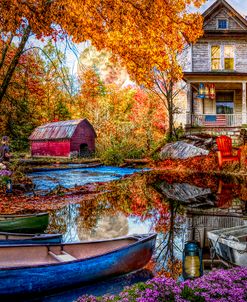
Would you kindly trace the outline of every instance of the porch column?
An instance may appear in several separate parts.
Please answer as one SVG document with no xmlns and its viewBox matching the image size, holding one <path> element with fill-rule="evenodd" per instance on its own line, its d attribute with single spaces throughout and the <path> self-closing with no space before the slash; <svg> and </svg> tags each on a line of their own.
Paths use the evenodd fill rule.
<svg viewBox="0 0 247 302">
<path fill-rule="evenodd" d="M 247 115 L 246 104 L 246 82 L 242 82 L 242 124 L 246 124 L 247 122 L 247 118 L 246 113 Z"/>
<path fill-rule="evenodd" d="M 192 119 L 191 115 L 192 113 L 192 87 L 190 82 L 188 82 L 187 85 L 187 102 L 186 119 L 186 125 L 187 127 L 191 127 L 191 123 Z"/>
</svg>

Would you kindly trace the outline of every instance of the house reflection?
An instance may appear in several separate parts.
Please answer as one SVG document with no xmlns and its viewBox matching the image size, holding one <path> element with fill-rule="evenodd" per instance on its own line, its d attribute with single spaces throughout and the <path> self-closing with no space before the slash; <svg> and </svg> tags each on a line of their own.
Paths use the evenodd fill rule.
<svg viewBox="0 0 247 302">
<path fill-rule="evenodd" d="M 114 238 L 124 236 L 128 234 L 129 229 L 128 220 L 126 216 L 125 217 L 122 213 L 118 213 L 113 216 L 106 215 L 104 214 L 98 218 L 98 219 L 95 226 L 89 229 L 85 227 L 84 221 L 84 217 L 80 216 L 78 216 L 77 221 L 77 233 L 80 240 L 97 240 Z"/>
<path fill-rule="evenodd" d="M 196 240 L 200 242 L 203 248 L 209 248 L 209 242 L 207 236 L 208 231 L 239 226 L 241 226 L 245 224 L 243 217 L 245 215 L 246 207 L 246 202 L 238 198 L 241 194 L 241 186 L 231 183 L 225 182 L 220 178 L 218 182 L 218 187 L 216 195 L 216 206 L 205 210 L 199 208 L 195 209 L 189 207 L 186 212 L 188 228 L 188 236 L 189 240 Z"/>
</svg>

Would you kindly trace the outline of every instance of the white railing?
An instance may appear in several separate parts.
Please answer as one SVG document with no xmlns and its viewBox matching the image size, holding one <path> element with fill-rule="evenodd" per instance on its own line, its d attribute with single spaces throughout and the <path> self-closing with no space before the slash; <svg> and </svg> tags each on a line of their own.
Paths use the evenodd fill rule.
<svg viewBox="0 0 247 302">
<path fill-rule="evenodd" d="M 242 125 L 242 114 L 192 114 L 191 116 L 191 120 L 190 122 L 192 126 L 207 127 L 237 127 Z M 188 116 L 187 119 L 189 118 Z"/>
</svg>

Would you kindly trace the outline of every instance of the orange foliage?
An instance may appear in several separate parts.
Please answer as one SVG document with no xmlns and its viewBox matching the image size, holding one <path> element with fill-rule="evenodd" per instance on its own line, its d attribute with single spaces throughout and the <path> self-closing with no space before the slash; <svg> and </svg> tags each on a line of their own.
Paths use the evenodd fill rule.
<svg viewBox="0 0 247 302">
<path fill-rule="evenodd" d="M 61 34 L 63 30 L 73 37 L 74 41 L 79 42 L 91 40 L 98 49 L 106 48 L 121 58 L 129 73 L 137 82 L 142 83 L 148 82 L 153 72 L 152 68 L 155 67 L 160 70 L 165 70 L 176 66 L 178 78 L 182 77 L 182 72 L 175 58 L 171 58 L 173 52 L 181 52 L 184 47 L 185 43 L 194 43 L 202 34 L 202 18 L 200 14 L 187 12 L 190 4 L 200 6 L 205 0 L 182 0 L 166 1 L 156 0 L 152 1 L 146 0 L 141 1 L 115 0 L 102 1 L 98 0 L 84 0 L 58 0 L 54 1 L 32 0 L 19 1 L 15 0 L 1 0 L 0 5 L 0 25 L 1 31 L 6 33 L 10 32 L 15 33 L 27 19 L 32 30 L 38 38 L 51 35 L 55 38 L 57 34 Z"/>
<path fill-rule="evenodd" d="M 82 93 L 82 95 L 87 101 L 92 103 L 92 105 L 95 105 L 95 101 L 97 97 L 101 95 L 100 87 L 101 85 L 99 76 L 98 76 L 94 70 L 89 68 L 90 69 L 86 69 L 82 74 L 82 76 L 83 82 L 81 87 Z"/>
<path fill-rule="evenodd" d="M 164 269 L 164 268 L 157 272 L 157 276 L 160 276 L 168 278 L 172 278 L 176 280 L 177 280 L 182 273 L 182 261 L 177 259 L 174 259 L 173 261 L 170 259 L 168 259 L 167 269 Z"/>
<path fill-rule="evenodd" d="M 180 170 L 188 172 L 188 171 L 201 172 L 205 172 L 216 171 L 220 168 L 218 168 L 218 164 L 217 157 L 215 153 L 212 153 L 207 156 L 199 156 L 183 160 L 173 160 L 169 159 L 158 162 L 160 163 L 155 163 L 154 166 L 155 169 L 176 170 L 176 171 Z"/>
<path fill-rule="evenodd" d="M 157 136 L 161 139 L 164 135 L 166 127 L 165 120 L 166 122 L 166 113 L 163 106 L 162 107 L 160 101 L 156 96 L 149 95 L 142 90 L 141 89 L 137 89 L 134 96 L 135 101 L 131 109 L 130 119 L 136 126 L 135 130 L 137 135 L 140 137 L 143 135 L 145 137 L 147 149 L 150 150 L 150 145 L 154 138 L 155 135 L 157 142 Z"/>
</svg>

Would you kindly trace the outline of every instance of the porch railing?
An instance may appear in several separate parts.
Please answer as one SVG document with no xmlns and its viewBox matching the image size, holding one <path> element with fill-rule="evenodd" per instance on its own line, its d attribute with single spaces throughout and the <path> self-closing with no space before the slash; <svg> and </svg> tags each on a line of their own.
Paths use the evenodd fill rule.
<svg viewBox="0 0 247 302">
<path fill-rule="evenodd" d="M 242 114 L 193 114 L 186 118 L 191 124 L 192 126 L 207 127 L 237 127 L 242 125 Z M 188 119 L 188 118 L 190 119 L 190 121 Z"/>
</svg>

